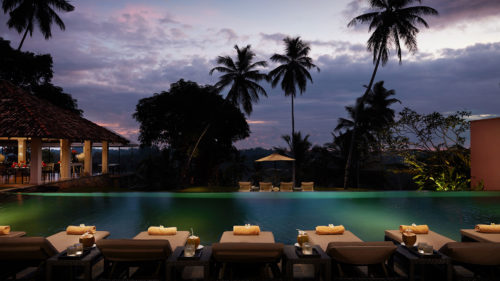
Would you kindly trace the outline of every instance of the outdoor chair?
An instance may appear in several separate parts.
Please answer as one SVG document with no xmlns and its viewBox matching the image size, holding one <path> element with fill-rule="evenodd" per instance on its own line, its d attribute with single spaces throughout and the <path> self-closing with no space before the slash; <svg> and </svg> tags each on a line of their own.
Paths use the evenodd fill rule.
<svg viewBox="0 0 500 281">
<path fill-rule="evenodd" d="M 500 243 L 475 242 L 451 242 L 446 244 L 438 251 L 450 258 L 454 267 L 454 271 L 455 279 L 484 280 L 498 280 L 500 273 Z M 465 270 L 456 270 L 458 265 L 471 271 L 473 275 L 467 278 Z"/>
<path fill-rule="evenodd" d="M 304 191 L 314 191 L 314 182 L 301 182 L 301 190 Z"/>
<path fill-rule="evenodd" d="M 189 237 L 190 233 L 189 231 L 177 231 L 175 235 L 150 235 L 147 231 L 143 231 L 136 235 L 133 239 L 136 240 L 167 240 L 170 244 L 170 245 L 173 251 L 174 250 L 178 247 L 181 247 L 185 245 L 188 237 Z"/>
<path fill-rule="evenodd" d="M 239 279 L 258 274 L 255 278 L 259 280 L 270 278 L 269 271 L 270 270 L 274 279 L 280 278 L 281 274 L 278 265 L 282 257 L 284 245 L 281 243 L 263 243 L 241 242 L 226 242 L 224 243 L 216 243 L 212 244 L 212 251 L 215 264 L 215 270 L 216 278 L 220 277 L 226 279 L 232 280 L 234 278 Z M 238 274 L 244 274 L 239 277 Z"/>
<path fill-rule="evenodd" d="M 400 279 L 395 273 L 393 269 L 392 256 L 398 247 L 391 242 L 385 241 L 383 242 L 330 242 L 327 247 L 326 252 L 332 259 L 332 268 L 335 275 L 335 280 L 365 278 L 372 280 L 396 280 Z M 367 266 L 367 271 L 362 270 L 362 266 Z"/>
<path fill-rule="evenodd" d="M 251 189 L 251 182 L 238 182 L 239 186 L 239 191 L 242 192 L 249 192 Z"/>
<path fill-rule="evenodd" d="M 433 246 L 434 249 L 439 249 L 447 243 L 451 242 L 455 242 L 455 241 L 445 236 L 439 234 L 433 231 L 429 230 L 427 234 L 416 234 L 416 244 L 423 242 Z M 385 230 L 385 241 L 392 241 L 396 244 L 402 244 L 402 233 L 398 230 Z"/>
<path fill-rule="evenodd" d="M 143 278 L 164 280 L 166 276 L 166 262 L 172 253 L 172 249 L 168 240 L 150 240 L 128 239 L 106 239 L 101 240 L 96 243 L 104 258 L 104 278 L 115 279 L 139 279 Z"/>
<path fill-rule="evenodd" d="M 45 266 L 47 259 L 59 253 L 57 250 L 45 237 L 7 237 L 0 239 L 0 280 L 5 280 L 11 278 L 15 280 L 17 274 L 23 271 L 24 277 L 27 275 L 31 275 L 35 279 L 44 279 Z"/>
<path fill-rule="evenodd" d="M 280 191 L 287 192 L 292 192 L 293 190 L 293 182 L 281 182 L 280 185 Z"/>
<path fill-rule="evenodd" d="M 272 189 L 272 183 L 270 182 L 259 182 L 260 191 L 263 192 L 270 192 Z"/>
</svg>

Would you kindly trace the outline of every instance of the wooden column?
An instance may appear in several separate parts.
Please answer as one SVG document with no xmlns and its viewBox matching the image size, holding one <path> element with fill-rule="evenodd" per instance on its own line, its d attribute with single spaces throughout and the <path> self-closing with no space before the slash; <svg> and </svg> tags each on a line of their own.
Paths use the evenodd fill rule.
<svg viewBox="0 0 500 281">
<path fill-rule="evenodd" d="M 30 184 L 37 185 L 42 184 L 42 144 L 41 138 L 31 138 L 31 147 L 30 170 Z"/>
<path fill-rule="evenodd" d="M 108 163 L 109 145 L 108 141 L 102 141 L 102 170 L 102 174 L 107 174 L 108 172 Z"/>
<path fill-rule="evenodd" d="M 25 162 L 26 164 L 26 155 L 27 147 L 26 138 L 21 138 L 19 139 L 18 140 L 18 157 L 17 162 Z"/>
<path fill-rule="evenodd" d="M 66 180 L 71 178 L 71 169 L 70 165 L 71 159 L 71 144 L 69 140 L 67 139 L 60 139 L 60 179 L 62 180 Z"/>
<path fill-rule="evenodd" d="M 84 176 L 92 176 L 92 141 L 88 140 L 85 140 L 84 143 Z"/>
</svg>

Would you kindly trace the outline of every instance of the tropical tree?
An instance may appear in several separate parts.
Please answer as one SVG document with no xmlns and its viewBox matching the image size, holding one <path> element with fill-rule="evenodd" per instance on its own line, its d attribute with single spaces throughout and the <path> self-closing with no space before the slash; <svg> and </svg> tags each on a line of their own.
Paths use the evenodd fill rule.
<svg viewBox="0 0 500 281">
<path fill-rule="evenodd" d="M 61 18 L 58 15 L 55 10 L 66 12 L 70 12 L 74 10 L 74 6 L 65 0 L 3 0 L 2 7 L 5 13 L 9 13 L 10 18 L 7 22 L 8 27 L 12 29 L 13 27 L 20 35 L 24 30 L 24 34 L 17 50 L 20 50 L 25 40 L 28 33 L 28 31 L 31 37 L 36 24 L 47 41 L 52 36 L 51 27 L 54 21 L 58 25 L 61 30 L 65 30 L 65 25 Z"/>
<path fill-rule="evenodd" d="M 282 138 L 286 143 L 289 149 L 277 147 L 273 148 L 279 153 L 285 154 L 287 151 L 294 152 L 294 157 L 295 161 L 293 161 L 300 177 L 302 173 L 302 168 L 308 160 L 308 156 L 312 145 L 309 139 L 309 135 L 305 135 L 304 138 L 299 130 L 293 135 L 292 139 L 290 135 L 283 135 Z"/>
<path fill-rule="evenodd" d="M 250 115 L 253 109 L 252 104 L 259 101 L 259 94 L 267 97 L 266 90 L 257 83 L 267 78 L 267 75 L 260 73 L 257 67 L 264 67 L 268 64 L 264 61 L 252 62 L 256 54 L 250 50 L 251 44 L 241 49 L 236 44 L 234 47 L 237 52 L 237 59 L 236 63 L 230 56 L 219 56 L 217 59 L 218 66 L 210 70 L 209 74 L 212 75 L 214 70 L 223 73 L 219 81 L 214 85 L 219 92 L 230 85 L 230 90 L 226 96 L 226 100 L 230 101 L 233 105 L 242 107 L 246 114 Z M 202 139 L 210 127 L 210 123 L 207 123 L 204 129 L 200 135 L 191 153 L 187 163 L 188 167 Z"/>
<path fill-rule="evenodd" d="M 373 53 L 373 62 L 375 65 L 371 78 L 363 96 L 358 101 L 355 110 L 359 111 L 365 102 L 366 97 L 371 90 L 380 62 L 385 65 L 389 58 L 389 50 L 394 46 L 400 63 L 402 62 L 402 52 L 400 39 L 402 40 L 407 49 L 412 53 L 417 52 L 417 42 L 416 37 L 420 30 L 415 25 L 420 24 L 428 28 L 429 26 L 422 16 L 438 15 L 438 12 L 433 8 L 425 6 L 409 6 L 416 2 L 420 3 L 422 0 L 369 0 L 371 7 L 374 11 L 358 16 L 353 19 L 348 23 L 348 28 L 357 24 L 362 24 L 369 23 L 369 31 L 374 30 L 367 43 L 368 50 Z M 352 160 L 352 155 L 354 148 L 354 140 L 356 137 L 358 123 L 355 119 L 354 124 L 351 143 L 345 169 L 344 184 L 344 188 L 347 188 L 349 181 L 349 172 Z"/>
<path fill-rule="evenodd" d="M 219 80 L 214 86 L 220 91 L 227 87 L 230 87 L 229 91 L 226 96 L 226 99 L 230 101 L 233 105 L 242 107 L 246 114 L 250 115 L 253 109 L 252 104 L 259 102 L 259 95 L 267 97 L 267 94 L 265 90 L 258 82 L 266 79 L 267 75 L 260 72 L 256 67 L 267 67 L 267 61 L 260 61 L 253 63 L 255 53 L 249 49 L 252 47 L 249 45 L 241 49 L 236 44 L 234 47 L 237 53 L 237 59 L 236 63 L 230 56 L 219 56 L 216 61 L 219 66 L 212 68 L 209 73 L 211 76 L 216 70 L 224 75 L 219 76 Z"/>
<path fill-rule="evenodd" d="M 395 95 L 395 91 L 385 89 L 383 81 L 379 81 L 373 86 L 373 90 L 367 96 L 364 104 L 359 106 L 360 98 L 357 101 L 358 105 L 354 106 L 347 106 L 346 109 L 349 115 L 350 119 L 343 118 L 339 118 L 338 124 L 334 131 L 342 131 L 339 135 L 334 135 L 334 143 L 340 145 L 344 148 L 350 148 L 355 125 L 355 120 L 357 120 L 357 133 L 354 139 L 354 147 L 351 161 L 356 163 L 357 169 L 359 173 L 359 161 L 362 156 L 366 156 L 371 151 L 379 152 L 386 135 L 394 123 L 395 111 L 390 106 L 395 103 L 401 102 L 397 99 L 389 97 Z M 358 106 L 358 110 L 354 109 Z M 349 157 L 347 149 L 347 157 Z"/>
<path fill-rule="evenodd" d="M 297 91 L 298 86 L 301 96 L 306 90 L 307 81 L 313 82 L 312 78 L 309 72 L 310 69 L 316 68 L 319 73 L 320 69 L 313 63 L 312 57 L 309 57 L 310 45 L 302 41 L 300 37 L 293 38 L 287 37 L 283 40 L 285 44 L 285 54 L 275 54 L 270 58 L 272 61 L 281 64 L 269 72 L 269 78 L 274 89 L 281 80 L 281 87 L 285 94 L 285 96 L 291 96 L 292 135 L 295 136 L 294 105 L 294 101 Z M 292 180 L 295 184 L 295 162 L 293 165 Z M 296 152 L 291 150 L 293 156 Z"/>
<path fill-rule="evenodd" d="M 211 129 L 206 135 L 206 141 L 200 146 L 197 159 L 193 169 L 194 181 L 198 183 L 204 183 L 212 181 L 215 177 L 218 166 L 227 159 L 235 150 L 233 142 L 249 137 L 249 128 L 244 115 L 239 109 L 223 98 L 214 86 L 201 86 L 194 82 L 181 80 L 170 85 L 170 90 L 140 100 L 136 106 L 136 111 L 133 116 L 140 124 L 140 132 L 139 139 L 142 145 L 146 146 L 155 145 L 171 150 L 171 157 L 177 165 L 178 171 L 182 178 L 187 179 L 184 169 L 187 157 L 192 150 L 193 140 L 197 138 L 204 125 L 204 120 L 210 120 L 212 124 Z"/>
</svg>

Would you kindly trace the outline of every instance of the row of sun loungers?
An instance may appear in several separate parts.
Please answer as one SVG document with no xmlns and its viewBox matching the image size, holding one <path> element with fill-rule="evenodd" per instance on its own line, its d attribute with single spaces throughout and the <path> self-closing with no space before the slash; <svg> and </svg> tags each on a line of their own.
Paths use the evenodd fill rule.
<svg viewBox="0 0 500 281">
<path fill-rule="evenodd" d="M 123 277 L 123 272 L 127 272 L 127 279 L 131 267 L 140 268 L 136 272 L 149 274 L 160 279 L 164 278 L 167 261 L 177 247 L 183 247 L 188 239 L 189 231 L 177 231 L 171 235 L 152 235 L 147 231 L 141 232 L 132 239 L 106 239 L 110 233 L 106 231 L 95 231 L 94 235 L 97 247 L 104 257 L 104 272 L 105 278 L 113 279 Z M 379 266 L 383 280 L 397 276 L 393 269 L 393 258 L 396 251 L 403 241 L 402 230 L 385 230 L 385 241 L 375 242 L 365 242 L 351 232 L 343 229 L 328 236 L 317 230 L 306 230 L 310 243 L 316 245 L 330 257 L 335 275 L 334 280 L 341 279 L 350 271 L 346 269 L 358 266 Z M 450 259 L 453 265 L 462 266 L 480 275 L 472 278 L 482 277 L 486 280 L 497 280 L 500 266 L 500 233 L 485 233 L 467 229 L 461 230 L 462 240 L 468 242 L 457 242 L 431 230 L 424 234 L 416 234 L 416 244 L 423 242 L 433 246 L 437 253 Z M 284 244 L 276 243 L 272 232 L 262 231 L 257 226 L 258 232 L 254 235 L 240 235 L 245 233 L 234 233 L 238 230 L 223 232 L 219 241 L 212 244 L 212 257 L 215 267 L 216 277 L 224 277 L 224 273 L 229 269 L 243 265 L 256 265 L 269 267 L 274 278 L 281 278 L 279 264 L 282 260 Z M 0 280 L 6 280 L 27 267 L 34 267 L 42 271 L 46 260 L 63 251 L 69 246 L 79 241 L 80 235 L 73 235 L 63 231 L 46 238 L 42 237 L 21 237 L 26 233 L 20 232 L 11 232 L 0 236 Z"/>
<path fill-rule="evenodd" d="M 239 191 L 242 192 L 257 191 L 266 192 L 277 191 L 286 192 L 290 192 L 294 191 L 293 182 L 281 182 L 279 187 L 274 187 L 271 182 L 259 182 L 259 187 L 253 186 L 251 182 L 239 182 Z M 295 189 L 298 191 L 314 191 L 314 182 L 301 182 L 300 188 Z"/>
</svg>

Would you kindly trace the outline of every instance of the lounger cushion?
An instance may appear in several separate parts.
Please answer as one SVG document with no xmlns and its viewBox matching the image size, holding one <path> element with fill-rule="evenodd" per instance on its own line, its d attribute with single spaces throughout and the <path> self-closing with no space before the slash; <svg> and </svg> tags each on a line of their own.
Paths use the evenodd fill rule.
<svg viewBox="0 0 500 281">
<path fill-rule="evenodd" d="M 124 239 L 104 239 L 96 242 L 97 246 L 107 260 L 112 261 L 142 261 L 165 260 L 172 254 L 172 250 L 168 240 L 146 240 Z"/>
<path fill-rule="evenodd" d="M 478 265 L 500 265 L 500 244 L 496 243 L 474 242 L 451 242 L 444 245 L 439 251 L 444 254 L 451 258 L 455 262 L 471 264 Z"/>
<path fill-rule="evenodd" d="M 327 247 L 330 242 L 361 242 L 363 241 L 351 232 L 346 230 L 343 234 L 337 235 L 319 235 L 315 233 L 315 230 L 307 230 L 306 233 L 308 234 L 310 242 L 315 245 L 319 245 L 323 251 L 326 251 Z"/>
<path fill-rule="evenodd" d="M 213 257 L 219 262 L 240 263 L 273 263 L 280 261 L 283 251 L 284 244 L 280 243 L 214 243 L 212 246 Z"/>
<path fill-rule="evenodd" d="M 424 242 L 433 246 L 434 249 L 439 249 L 444 245 L 447 243 L 451 242 L 455 242 L 455 241 L 449 238 L 432 231 L 430 229 L 428 234 L 416 234 L 417 238 L 416 243 Z M 385 232 L 385 236 L 399 243 L 403 242 L 402 241 L 402 235 L 400 231 L 398 230 L 386 230 Z"/>
<path fill-rule="evenodd" d="M 236 243 L 234 242 L 243 243 L 274 243 L 275 241 L 272 232 L 266 231 L 262 231 L 257 235 L 235 235 L 234 236 L 233 231 L 224 231 L 220 239 L 220 243 Z"/>
<path fill-rule="evenodd" d="M 331 258 L 340 263 L 359 265 L 367 265 L 384 263 L 396 251 L 397 247 L 394 243 L 387 241 L 381 242 L 333 242 L 329 243 L 326 252 Z"/>
<path fill-rule="evenodd" d="M 480 242 L 489 242 L 500 243 L 500 233 L 482 233 L 478 232 L 473 229 L 461 229 L 460 231 L 462 236 L 465 236 L 473 240 Z"/>
<path fill-rule="evenodd" d="M 0 235 L 0 238 L 17 237 L 21 237 L 26 235 L 26 232 L 18 231 L 12 231 L 8 234 Z"/>
<path fill-rule="evenodd" d="M 57 254 L 58 252 L 50 242 L 46 238 L 42 237 L 16 237 L 14 238 L 4 238 L 0 239 L 0 260 L 5 261 L 16 261 L 23 260 L 27 261 L 40 260 L 45 260 Z"/>
<path fill-rule="evenodd" d="M 81 235 L 72 235 L 66 234 L 66 231 L 62 231 L 60 232 L 55 234 L 48 237 L 47 238 L 57 250 L 57 251 L 61 252 L 67 248 L 67 247 L 79 242 L 79 239 Z M 104 239 L 110 235 L 111 234 L 107 231 L 96 231 L 94 235 L 96 241 L 98 241 L 102 239 Z"/>
<path fill-rule="evenodd" d="M 188 238 L 190 234 L 189 231 L 179 231 L 174 235 L 149 235 L 147 231 L 142 231 L 132 239 L 141 240 L 168 240 L 172 249 L 174 250 L 178 247 L 181 247 L 185 245 Z"/>
</svg>

